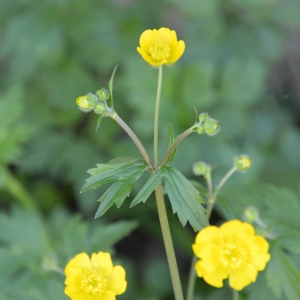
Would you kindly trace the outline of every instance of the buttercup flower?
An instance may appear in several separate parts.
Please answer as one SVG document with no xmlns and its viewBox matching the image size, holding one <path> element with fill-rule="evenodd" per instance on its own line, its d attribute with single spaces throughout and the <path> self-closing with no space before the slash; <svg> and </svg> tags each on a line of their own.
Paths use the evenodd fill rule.
<svg viewBox="0 0 300 300">
<path fill-rule="evenodd" d="M 158 30 L 154 29 L 144 31 L 140 37 L 139 44 L 140 42 L 140 47 L 137 47 L 137 50 L 141 55 L 146 62 L 153 66 L 160 66 L 166 64 L 168 65 L 173 64 L 181 57 L 185 49 L 185 44 L 183 40 L 178 41 L 177 38 L 176 32 L 167 28 L 161 28 Z"/>
<path fill-rule="evenodd" d="M 197 234 L 195 244 L 193 244 L 193 250 L 195 255 L 201 259 L 196 263 L 195 268 L 198 276 L 203 278 L 208 284 L 219 288 L 223 286 L 223 280 L 229 278 L 229 283 L 232 288 L 239 291 L 252 282 L 255 282 L 258 271 L 264 270 L 270 258 L 268 251 L 269 246 L 266 240 L 262 236 L 256 235 L 253 226 L 248 223 L 244 223 L 238 220 L 232 220 L 223 224 L 220 228 L 215 226 L 209 226 L 204 228 Z"/>
<path fill-rule="evenodd" d="M 91 259 L 89 257 L 86 253 L 81 253 L 75 256 L 67 265 L 65 269 L 66 278 L 65 283 L 67 285 L 65 289 L 65 294 L 69 296 L 73 300 L 116 300 L 115 296 L 125 292 L 127 285 L 125 278 L 125 270 L 120 266 L 113 266 L 110 253 L 100 252 L 97 254 L 93 253 Z"/>
</svg>

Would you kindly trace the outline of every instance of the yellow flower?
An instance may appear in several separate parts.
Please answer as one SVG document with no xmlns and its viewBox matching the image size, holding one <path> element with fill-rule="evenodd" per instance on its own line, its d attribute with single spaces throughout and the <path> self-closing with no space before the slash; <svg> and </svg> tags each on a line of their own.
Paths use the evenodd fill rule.
<svg viewBox="0 0 300 300">
<path fill-rule="evenodd" d="M 177 38 L 176 32 L 167 28 L 161 28 L 158 30 L 154 29 L 145 31 L 141 34 L 139 42 L 141 47 L 137 47 L 137 50 L 141 55 L 146 62 L 153 66 L 160 66 L 166 64 L 168 65 L 173 64 L 181 57 L 185 49 L 185 44 L 183 40 L 178 41 Z"/>
<path fill-rule="evenodd" d="M 223 286 L 223 280 L 229 278 L 229 283 L 232 288 L 236 290 L 241 290 L 252 282 L 255 282 L 258 271 L 264 270 L 270 258 L 268 251 L 269 246 L 266 240 L 262 236 L 256 235 L 253 226 L 248 223 L 243 223 L 238 220 L 232 220 L 225 223 L 219 228 L 215 226 L 209 226 L 203 229 L 197 234 L 195 244 L 193 244 L 193 250 L 195 254 L 200 260 L 196 263 L 195 268 L 198 276 L 203 278 L 208 284 L 219 288 Z"/>
<path fill-rule="evenodd" d="M 125 278 L 125 270 L 120 266 L 113 266 L 110 253 L 100 252 L 97 254 L 93 253 L 91 259 L 89 257 L 86 253 L 81 253 L 75 256 L 67 265 L 65 269 L 66 278 L 65 283 L 67 285 L 65 289 L 65 294 L 69 296 L 73 300 L 116 300 L 115 296 L 125 292 L 127 285 Z"/>
</svg>

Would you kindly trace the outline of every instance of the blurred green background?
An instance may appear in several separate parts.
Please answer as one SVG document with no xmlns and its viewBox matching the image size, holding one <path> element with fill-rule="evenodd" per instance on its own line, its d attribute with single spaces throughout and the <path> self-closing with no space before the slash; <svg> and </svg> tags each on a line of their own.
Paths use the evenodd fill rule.
<svg viewBox="0 0 300 300">
<path fill-rule="evenodd" d="M 206 111 L 221 124 L 221 132 L 215 137 L 191 135 L 179 147 L 174 165 L 189 178 L 193 179 L 192 164 L 200 159 L 214 166 L 213 179 L 216 184 L 232 165 L 235 155 L 248 154 L 254 164 L 246 174 L 235 174 L 221 193 L 227 200 L 222 201 L 212 216 L 212 224 L 219 224 L 227 218 L 242 218 L 243 210 L 251 204 L 259 208 L 264 219 L 279 237 L 289 231 L 292 235 L 286 246 L 275 247 L 279 239 L 274 239 L 276 263 L 269 267 L 268 276 L 260 275 L 258 281 L 242 292 L 241 299 L 300 299 L 299 221 L 292 215 L 299 211 L 300 176 L 300 0 L 186 0 L 141 1 L 127 0 L 103 1 L 87 0 L 0 0 L 0 208 L 0 290 L 0 299 L 68 299 L 63 293 L 64 277 L 52 266 L 58 266 L 62 269 L 72 256 L 81 251 L 115 250 L 116 257 L 127 269 L 129 286 L 128 291 L 117 299 L 173 299 L 154 199 L 150 198 L 146 204 L 129 209 L 129 200 L 120 209 L 112 208 L 100 219 L 93 220 L 101 190 L 79 194 L 79 190 L 88 176 L 86 171 L 99 163 L 105 163 L 117 156 L 141 156 L 133 143 L 112 119 L 104 119 L 99 130 L 95 131 L 97 116 L 80 112 L 74 103 L 77 97 L 106 86 L 115 65 L 119 65 L 114 82 L 114 103 L 116 111 L 131 127 L 140 138 L 149 152 L 153 152 L 153 119 L 158 71 L 143 61 L 136 50 L 140 34 L 147 29 L 166 27 L 176 30 L 178 37 L 186 42 L 185 54 L 173 67 L 164 67 L 159 133 L 161 158 L 167 147 L 167 124 L 172 123 L 175 136 L 194 124 L 194 106 L 199 112 Z M 182 228 L 177 218 L 170 213 L 170 220 L 184 286 L 186 285 L 194 233 L 189 227 Z M 230 299 L 230 291 L 210 288 L 198 279 L 197 286 L 198 299 Z M 110 225 L 119 228 L 111 241 L 100 237 L 97 246 L 96 235 L 111 229 Z M 278 272 L 284 275 L 276 281 L 271 275 Z M 137 184 L 130 199 L 141 186 Z M 135 229 L 130 236 L 116 243 Z"/>
</svg>

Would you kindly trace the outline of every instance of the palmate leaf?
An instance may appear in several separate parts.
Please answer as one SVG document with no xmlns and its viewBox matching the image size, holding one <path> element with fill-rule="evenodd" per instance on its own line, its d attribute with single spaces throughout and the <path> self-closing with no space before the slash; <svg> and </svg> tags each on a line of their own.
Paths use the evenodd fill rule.
<svg viewBox="0 0 300 300">
<path fill-rule="evenodd" d="M 177 214 L 182 225 L 185 226 L 188 220 L 191 225 L 195 231 L 198 231 L 202 228 L 209 225 L 209 223 L 205 213 L 205 209 L 202 207 L 201 203 L 206 203 L 199 193 L 187 179 L 177 170 L 169 166 L 167 166 L 163 168 L 164 170 L 164 178 L 166 190 L 170 200 L 172 207 L 173 213 L 177 213 Z"/>
<path fill-rule="evenodd" d="M 108 164 L 98 164 L 96 168 L 88 170 L 88 173 L 92 175 L 91 177 L 86 180 L 86 182 L 82 188 L 81 192 L 83 192 L 91 189 L 95 189 L 107 183 L 113 183 L 106 191 L 98 200 L 101 203 L 96 213 L 95 218 L 102 216 L 114 203 L 118 208 L 122 205 L 125 199 L 129 196 L 135 182 L 139 179 L 143 172 L 147 169 L 147 164 L 141 159 L 124 157 L 120 157 L 110 161 Z"/>
</svg>

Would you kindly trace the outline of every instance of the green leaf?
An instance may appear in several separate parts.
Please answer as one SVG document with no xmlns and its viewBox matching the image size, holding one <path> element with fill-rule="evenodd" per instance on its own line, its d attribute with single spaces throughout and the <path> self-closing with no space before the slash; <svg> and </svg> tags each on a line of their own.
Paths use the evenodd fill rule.
<svg viewBox="0 0 300 300">
<path fill-rule="evenodd" d="M 133 200 L 130 206 L 131 207 L 135 206 L 136 205 L 141 202 L 146 202 L 150 195 L 156 188 L 162 180 L 163 168 L 161 168 L 154 173 L 140 190 Z"/>
<path fill-rule="evenodd" d="M 102 196 L 97 201 L 101 202 L 101 203 L 95 215 L 95 219 L 101 216 L 114 204 L 119 208 L 123 203 L 125 199 L 129 196 L 135 182 L 139 179 L 142 174 L 144 170 L 142 169 L 138 169 L 133 175 L 129 177 L 125 180 L 115 182 L 114 184 L 110 186 Z"/>
<path fill-rule="evenodd" d="M 111 161 L 107 164 L 98 164 L 97 167 L 89 170 L 88 171 L 92 176 L 86 180 L 86 182 L 82 188 L 81 193 L 91 189 L 95 189 L 99 187 L 104 184 L 112 182 L 119 180 L 123 180 L 128 178 L 134 174 L 138 170 L 144 171 L 147 166 L 145 162 L 141 159 L 127 158 L 121 157 L 123 158 L 116 159 Z"/>
<path fill-rule="evenodd" d="M 175 139 L 174 140 L 174 136 L 171 124 L 168 124 L 168 128 L 169 142 L 169 147 L 173 144 Z M 176 155 L 178 146 L 176 147 L 175 147 L 168 159 L 166 163 L 167 164 L 171 164 L 174 159 Z"/>
<path fill-rule="evenodd" d="M 182 225 L 185 226 L 188 220 L 191 225 L 196 232 L 204 227 L 209 225 L 209 223 L 205 213 L 206 210 L 202 207 L 200 203 L 205 203 L 205 200 L 201 197 L 199 193 L 193 186 L 179 171 L 172 167 L 166 166 L 164 169 L 165 184 L 167 193 L 171 202 L 173 213 L 177 213 L 177 214 Z"/>
<path fill-rule="evenodd" d="M 299 286 L 300 278 L 300 272 L 295 267 L 293 263 L 287 255 L 275 244 L 271 249 L 271 259 L 267 266 L 266 277 L 268 284 L 271 288 L 276 296 L 280 296 L 283 292 L 287 299 L 290 300 L 300 299 L 300 284 Z"/>
<path fill-rule="evenodd" d="M 111 76 L 110 80 L 108 84 L 109 93 L 110 93 L 109 99 L 108 101 L 109 107 L 113 107 L 113 81 L 115 73 L 117 69 L 118 65 L 116 65 Z"/>
<path fill-rule="evenodd" d="M 103 113 L 102 115 L 100 115 L 97 121 L 96 128 L 96 132 L 99 128 L 103 117 Z"/>
</svg>

